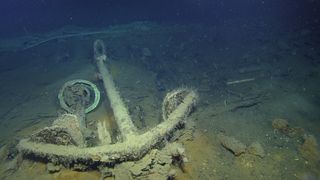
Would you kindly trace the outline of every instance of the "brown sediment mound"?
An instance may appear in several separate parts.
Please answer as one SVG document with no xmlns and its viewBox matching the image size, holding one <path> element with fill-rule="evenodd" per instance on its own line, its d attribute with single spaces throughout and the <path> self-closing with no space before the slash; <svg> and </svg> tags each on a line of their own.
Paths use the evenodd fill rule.
<svg viewBox="0 0 320 180">
<path fill-rule="evenodd" d="M 272 121 L 272 126 L 274 129 L 279 131 L 290 137 L 297 138 L 301 138 L 304 133 L 304 129 L 300 127 L 291 127 L 286 119 L 277 118 Z"/>
<path fill-rule="evenodd" d="M 309 161 L 313 163 L 319 163 L 320 161 L 320 153 L 318 148 L 318 144 L 316 138 L 312 135 L 306 135 L 304 138 L 304 143 L 298 148 L 300 153 L 303 157 L 304 158 Z"/>
<path fill-rule="evenodd" d="M 279 131 L 284 133 L 288 133 L 290 128 L 289 129 L 289 124 L 287 120 L 279 118 L 275 119 L 272 122 L 272 127 L 277 130 L 279 130 Z"/>
</svg>

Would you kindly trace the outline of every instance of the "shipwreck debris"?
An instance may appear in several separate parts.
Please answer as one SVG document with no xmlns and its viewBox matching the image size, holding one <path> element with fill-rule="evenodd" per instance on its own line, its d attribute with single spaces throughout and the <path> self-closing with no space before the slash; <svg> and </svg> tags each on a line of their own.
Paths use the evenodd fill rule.
<svg viewBox="0 0 320 180">
<path fill-rule="evenodd" d="M 106 67 L 107 57 L 104 44 L 102 40 L 96 40 L 94 43 L 94 58 L 97 64 L 98 70 L 101 75 L 104 88 L 113 111 L 116 123 L 121 137 L 119 141 L 111 144 L 106 126 L 103 122 L 97 124 L 97 138 L 99 143 L 89 147 L 84 140 L 88 134 L 85 122 L 85 114 L 91 111 L 93 108 L 88 108 L 96 105 L 96 100 L 90 105 L 88 95 L 95 94 L 97 88 L 88 82 L 89 86 L 83 89 L 78 87 L 76 92 L 80 93 L 81 97 L 85 97 L 85 103 L 81 102 L 80 108 L 76 108 L 75 114 L 70 112 L 57 118 L 52 125 L 41 130 L 32 135 L 30 138 L 22 139 L 17 146 L 20 152 L 24 154 L 46 159 L 55 164 L 62 164 L 67 167 L 77 166 L 75 168 L 81 167 L 82 170 L 89 166 L 94 167 L 102 166 L 105 167 L 114 167 L 115 164 L 132 163 L 127 161 L 140 160 L 158 144 L 163 141 L 174 131 L 179 124 L 183 123 L 186 118 L 192 110 L 196 103 L 198 96 L 195 90 L 185 88 L 181 88 L 168 93 L 163 103 L 163 121 L 155 127 L 146 132 L 139 134 L 129 114 L 128 110 L 115 85 L 109 69 Z M 179 148 L 173 155 L 178 161 L 181 166 L 187 161 L 183 148 Z M 59 97 L 62 102 L 66 102 L 64 98 L 66 94 L 60 93 L 65 95 Z M 73 100 L 70 102 L 79 102 Z M 97 93 L 94 98 L 98 97 Z"/>
<path fill-rule="evenodd" d="M 231 81 L 226 82 L 226 85 L 230 85 L 243 83 L 253 81 L 256 79 L 254 78 L 246 78 L 248 79 L 243 79 Z"/>
<path fill-rule="evenodd" d="M 65 83 L 60 90 L 58 96 L 59 102 L 61 107 L 65 110 L 70 113 L 76 113 L 79 107 L 76 106 L 85 106 L 84 109 L 85 113 L 88 113 L 95 109 L 98 105 L 100 101 L 100 92 L 97 87 L 97 86 L 90 82 L 90 81 L 79 79 L 75 79 L 77 80 L 72 80 Z M 94 99 L 93 102 L 90 102 L 90 99 L 93 95 Z"/>
</svg>

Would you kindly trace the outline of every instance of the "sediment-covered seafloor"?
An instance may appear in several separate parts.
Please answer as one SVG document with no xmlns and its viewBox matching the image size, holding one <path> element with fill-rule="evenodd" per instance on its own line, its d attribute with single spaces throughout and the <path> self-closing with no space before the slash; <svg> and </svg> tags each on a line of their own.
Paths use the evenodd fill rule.
<svg viewBox="0 0 320 180">
<path fill-rule="evenodd" d="M 319 106 L 317 100 L 319 96 L 318 86 L 319 72 L 319 32 L 306 26 L 292 28 L 266 23 L 258 19 L 249 22 L 241 19 L 226 22 L 218 26 L 178 25 L 173 26 L 142 22 L 96 30 L 64 28 L 42 36 L 11 39 L 0 44 L 1 53 L 0 80 L 6 84 L 0 87 L 2 93 L 0 105 L 1 110 L 0 165 L 1 178 L 13 179 L 29 178 L 51 179 L 76 178 L 97 179 L 114 177 L 122 179 L 138 178 L 175 177 L 179 179 L 234 179 L 240 177 L 244 179 L 315 179 L 319 177 Z M 82 143 L 84 149 L 119 146 L 131 137 L 122 136 L 122 132 L 126 132 L 126 126 L 119 127 L 103 86 L 101 73 L 97 73 L 97 62 L 93 61 L 92 44 L 95 39 L 102 39 L 106 45 L 108 60 L 105 65 L 108 69 L 126 107 L 134 128 L 128 128 L 135 138 L 152 131 L 165 122 L 169 114 L 162 113 L 162 105 L 169 107 L 177 107 L 175 103 L 164 103 L 162 99 L 175 97 L 170 92 L 178 87 L 194 87 L 201 98 L 194 111 L 169 133 L 147 152 L 143 153 L 138 148 L 131 150 L 140 154 L 131 154 L 136 159 L 124 158 L 122 163 L 114 163 L 111 158 L 104 156 L 86 156 L 82 161 L 70 163 L 70 159 L 74 154 L 60 159 L 49 150 L 51 156 L 45 153 L 38 157 L 49 157 L 50 161 L 32 157 L 22 158 L 16 148 L 19 142 L 28 144 L 30 149 L 50 140 L 63 146 L 79 149 Z M 57 96 L 61 87 L 68 81 L 86 79 L 96 85 L 101 92 L 101 99 L 97 108 L 84 116 L 80 113 L 75 117 L 59 107 Z M 85 119 L 87 130 L 82 131 L 83 125 L 79 124 L 84 140 L 71 138 L 80 136 L 60 127 L 57 118 Z M 55 138 L 46 130 L 47 139 L 40 139 L 37 133 L 46 127 L 56 129 L 64 135 Z M 11 62 L 9 66 L 4 66 L 7 61 Z M 244 26 L 239 27 L 240 20 Z M 92 95 L 94 91 L 85 92 Z M 59 147 L 52 144 L 48 147 Z M 95 167 L 98 171 L 90 168 Z"/>
</svg>

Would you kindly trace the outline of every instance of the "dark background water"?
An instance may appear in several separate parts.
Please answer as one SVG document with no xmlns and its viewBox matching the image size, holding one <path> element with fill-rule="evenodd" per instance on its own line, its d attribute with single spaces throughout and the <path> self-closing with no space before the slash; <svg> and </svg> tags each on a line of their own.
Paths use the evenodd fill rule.
<svg viewBox="0 0 320 180">
<path fill-rule="evenodd" d="M 95 0 L 91 1 L 85 0 L 5 0 L 0 2 L 0 36 L 4 37 L 20 35 L 24 35 L 30 33 L 39 33 L 49 31 L 63 26 L 70 25 L 89 27 L 99 27 L 118 24 L 122 24 L 134 21 L 152 21 L 168 23 L 200 23 L 217 24 L 235 18 L 259 18 L 266 20 L 270 23 L 275 22 L 282 23 L 286 25 L 290 25 L 313 26 L 314 23 L 318 23 L 320 2 L 319 0 L 221 0 L 217 1 L 213 0 L 119 0 Z"/>
</svg>

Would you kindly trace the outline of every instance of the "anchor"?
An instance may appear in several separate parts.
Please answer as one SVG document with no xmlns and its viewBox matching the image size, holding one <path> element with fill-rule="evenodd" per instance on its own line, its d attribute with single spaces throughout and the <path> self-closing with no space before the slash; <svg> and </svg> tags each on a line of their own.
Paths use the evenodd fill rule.
<svg viewBox="0 0 320 180">
<path fill-rule="evenodd" d="M 96 40 L 93 45 L 94 57 L 104 88 L 114 114 L 115 120 L 121 136 L 120 141 L 113 143 L 110 140 L 110 134 L 104 123 L 96 123 L 97 128 L 96 132 L 99 143 L 93 146 L 89 146 L 85 140 L 90 134 L 85 122 L 85 114 L 95 109 L 99 103 L 100 97 L 100 93 L 97 87 L 91 82 L 84 80 L 75 80 L 67 82 L 60 90 L 58 97 L 61 107 L 69 112 L 55 119 L 50 127 L 46 127 L 36 132 L 29 137 L 21 140 L 17 146 L 19 151 L 26 155 L 42 158 L 54 163 L 60 163 L 69 166 L 75 163 L 88 166 L 93 165 L 108 165 L 133 160 L 139 160 L 159 143 L 164 141 L 175 130 L 178 125 L 183 123 L 196 104 L 198 96 L 195 90 L 187 88 L 179 88 L 170 92 L 166 95 L 162 104 L 162 113 L 163 121 L 159 124 L 146 132 L 140 134 L 134 124 L 130 116 L 127 108 L 116 87 L 110 72 L 105 64 L 108 60 L 105 46 L 103 40 Z"/>
</svg>

